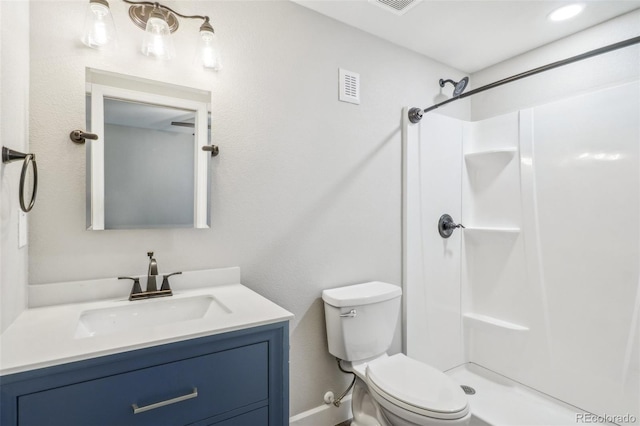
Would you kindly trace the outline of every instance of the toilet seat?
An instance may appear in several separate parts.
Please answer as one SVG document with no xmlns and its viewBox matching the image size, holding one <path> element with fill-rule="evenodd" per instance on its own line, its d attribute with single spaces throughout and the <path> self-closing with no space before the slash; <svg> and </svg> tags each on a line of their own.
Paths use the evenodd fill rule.
<svg viewBox="0 0 640 426">
<path fill-rule="evenodd" d="M 403 354 L 399 354 L 373 361 L 367 365 L 366 375 L 369 387 L 376 399 L 383 398 L 384 406 L 402 417 L 402 409 L 418 415 L 445 420 L 452 420 L 459 419 L 467 415 L 469 411 L 467 399 L 462 389 L 451 379 L 440 371 L 428 365 L 407 357 Z"/>
</svg>

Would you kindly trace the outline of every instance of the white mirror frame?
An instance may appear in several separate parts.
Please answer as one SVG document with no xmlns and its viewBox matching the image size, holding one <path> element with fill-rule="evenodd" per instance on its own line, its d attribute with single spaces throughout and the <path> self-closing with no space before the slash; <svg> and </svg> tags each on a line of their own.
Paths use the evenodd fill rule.
<svg viewBox="0 0 640 426">
<path fill-rule="evenodd" d="M 194 192 L 194 228 L 209 228 L 207 221 L 207 189 L 207 171 L 208 157 L 211 153 L 202 149 L 208 144 L 208 111 L 206 103 L 136 91 L 110 86 L 91 83 L 88 87 L 91 98 L 91 132 L 98 135 L 98 139 L 91 141 L 91 215 L 91 230 L 104 230 L 105 216 L 105 205 L 104 201 L 105 191 L 104 145 L 105 140 L 104 123 L 104 97 L 189 110 L 195 112 L 194 142 Z"/>
</svg>

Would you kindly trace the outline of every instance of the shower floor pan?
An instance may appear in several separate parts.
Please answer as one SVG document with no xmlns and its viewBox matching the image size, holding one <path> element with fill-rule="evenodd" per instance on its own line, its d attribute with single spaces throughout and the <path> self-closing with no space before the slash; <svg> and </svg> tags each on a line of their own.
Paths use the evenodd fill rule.
<svg viewBox="0 0 640 426">
<path fill-rule="evenodd" d="M 584 413 L 584 411 L 534 390 L 475 364 L 469 363 L 445 372 L 458 384 L 472 387 L 476 393 L 472 395 L 466 395 L 469 400 L 472 414 L 470 426 L 560 426 L 575 425 L 585 423 L 577 421 L 577 415 Z M 589 424 L 610 424 L 590 422 Z"/>
</svg>

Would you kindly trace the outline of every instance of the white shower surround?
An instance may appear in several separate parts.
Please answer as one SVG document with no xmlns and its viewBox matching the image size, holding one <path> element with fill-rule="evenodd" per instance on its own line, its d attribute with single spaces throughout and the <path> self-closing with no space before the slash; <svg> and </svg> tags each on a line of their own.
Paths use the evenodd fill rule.
<svg viewBox="0 0 640 426">
<path fill-rule="evenodd" d="M 445 370 L 465 361 L 476 363 L 584 410 L 598 414 L 630 414 L 639 419 L 640 385 L 638 315 L 640 307 L 638 273 L 639 244 L 640 140 L 640 86 L 638 81 L 471 123 L 429 113 L 420 125 L 407 125 L 405 141 L 405 284 L 407 296 L 406 353 Z M 447 212 L 467 226 L 461 243 L 459 230 L 446 242 L 436 232 L 437 217 Z M 514 419 L 512 424 L 523 424 L 527 419 Z"/>
</svg>

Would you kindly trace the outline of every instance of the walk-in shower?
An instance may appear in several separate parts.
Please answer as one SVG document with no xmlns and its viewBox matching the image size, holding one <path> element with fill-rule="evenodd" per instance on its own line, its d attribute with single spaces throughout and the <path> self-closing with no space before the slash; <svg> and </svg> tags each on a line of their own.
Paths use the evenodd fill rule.
<svg viewBox="0 0 640 426">
<path fill-rule="evenodd" d="M 640 79 L 637 47 L 559 70 L 482 96 L 471 107 L 473 122 L 427 112 L 452 101 L 538 73 L 639 43 L 637 37 L 528 71 L 467 92 L 432 107 L 405 110 L 403 130 L 403 281 L 405 293 L 405 349 L 408 356 L 442 369 L 461 385 L 471 385 L 477 393 L 468 397 L 477 425 L 564 425 L 586 423 L 640 424 Z M 500 100 L 551 85 L 559 89 L 567 79 L 584 80 L 585 88 L 525 97 L 523 101 Z M 623 64 L 633 64 L 626 76 L 590 86 L 595 77 L 590 71 Z M 602 228 L 602 218 L 617 217 L 627 228 Z M 459 221 L 467 227 L 451 232 Z M 559 226 L 558 217 L 570 218 Z"/>
</svg>

